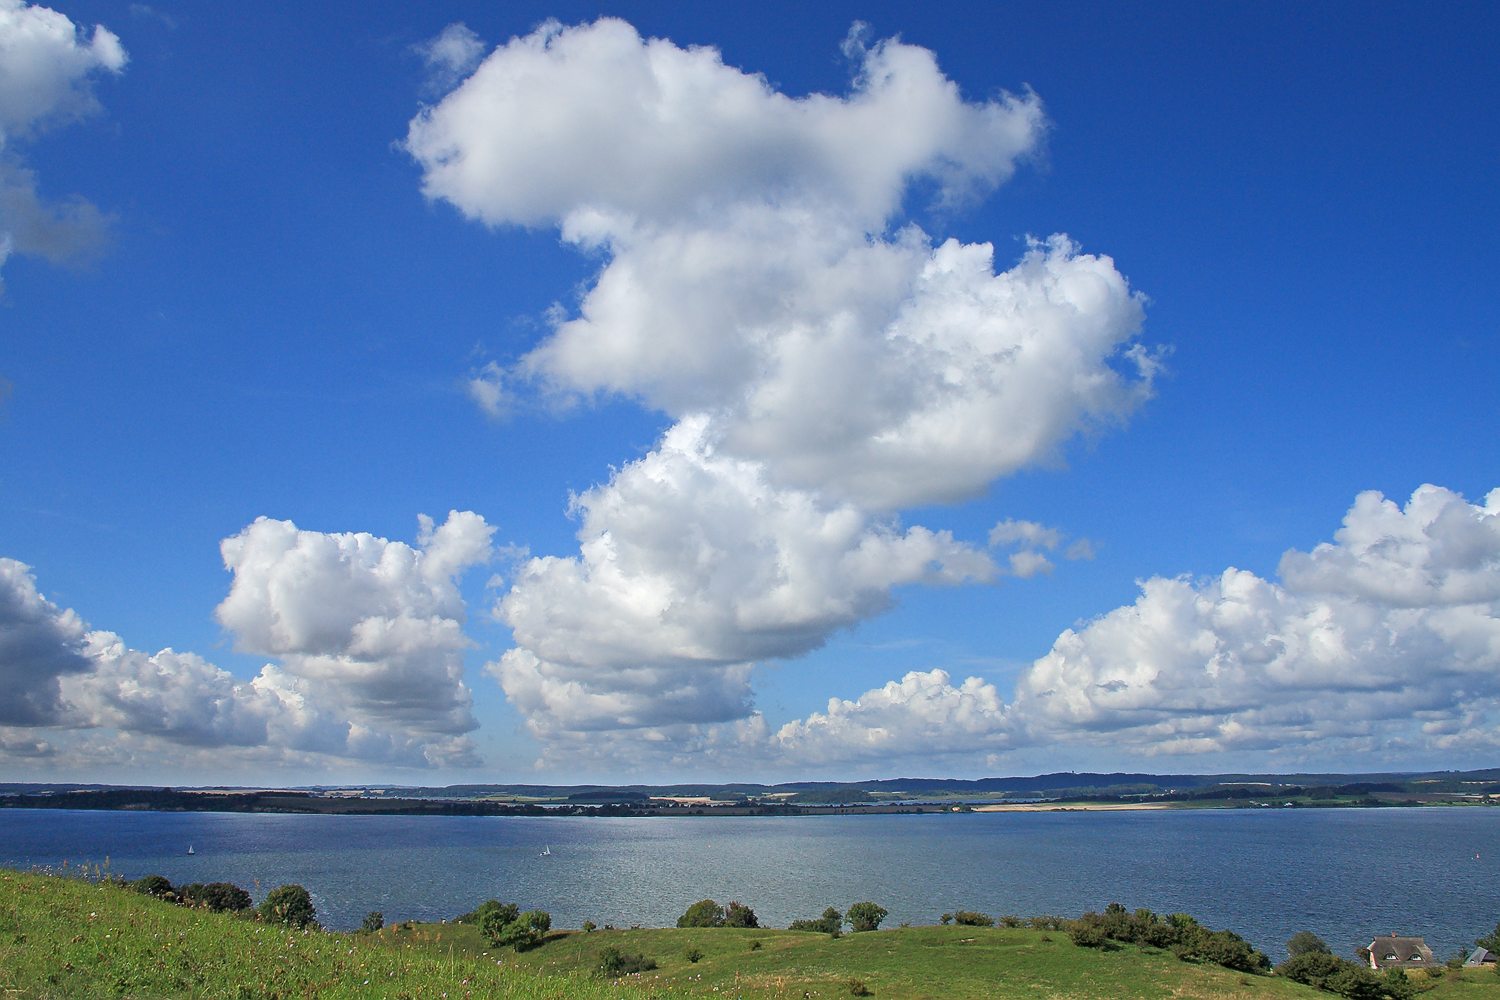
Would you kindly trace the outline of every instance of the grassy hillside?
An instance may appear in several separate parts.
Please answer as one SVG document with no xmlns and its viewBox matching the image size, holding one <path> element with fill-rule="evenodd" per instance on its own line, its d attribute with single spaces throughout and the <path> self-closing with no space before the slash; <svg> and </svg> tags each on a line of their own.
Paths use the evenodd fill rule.
<svg viewBox="0 0 1500 1000">
<path fill-rule="evenodd" d="M 305 997 L 435 1000 L 505 997 L 521 1000 L 619 1000 L 630 997 L 849 997 L 854 979 L 876 998 L 1187 998 L 1331 998 L 1295 983 L 1179 961 L 1169 953 L 1126 946 L 1110 952 L 1076 947 L 1060 932 L 962 927 L 913 927 L 843 936 L 768 930 L 707 929 L 689 930 L 554 931 L 543 946 L 519 955 L 490 947 L 473 927 L 403 923 L 374 935 L 293 932 L 249 920 L 178 907 L 119 887 L 0 871 L 0 990 L 6 1000 L 76 997 L 141 997 L 204 1000 L 290 1000 Z M 1500 1000 L 1500 975 L 1472 970 L 1431 983 L 1431 1000 Z M 612 982 L 592 975 L 606 946 L 655 959 L 659 968 Z"/>
</svg>

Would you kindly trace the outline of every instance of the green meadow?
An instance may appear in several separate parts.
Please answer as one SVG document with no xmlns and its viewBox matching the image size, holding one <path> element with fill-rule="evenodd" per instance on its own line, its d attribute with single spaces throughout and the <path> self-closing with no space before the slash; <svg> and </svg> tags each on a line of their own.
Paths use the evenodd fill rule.
<svg viewBox="0 0 1500 1000">
<path fill-rule="evenodd" d="M 541 946 L 520 953 L 492 946 L 474 926 L 400 923 L 374 933 L 301 932 L 248 918 L 179 906 L 112 884 L 0 871 L 0 987 L 6 1000 L 57 998 L 178 998 L 196 1000 L 289 1000 L 318 997 L 378 1000 L 458 1000 L 483 997 L 530 998 L 728 997 L 1029 998 L 1328 998 L 1332 995 L 1276 977 L 1247 974 L 1179 960 L 1170 952 L 1130 945 L 1107 950 L 1074 946 L 1065 932 L 960 926 L 906 927 L 844 935 L 734 928 L 551 931 Z M 1433 1000 L 1500 1000 L 1500 977 L 1492 970 L 1445 971 L 1440 979 L 1413 976 L 1414 985 Z M 610 948 L 655 961 L 656 968 L 614 979 L 597 974 L 603 952 Z"/>
</svg>

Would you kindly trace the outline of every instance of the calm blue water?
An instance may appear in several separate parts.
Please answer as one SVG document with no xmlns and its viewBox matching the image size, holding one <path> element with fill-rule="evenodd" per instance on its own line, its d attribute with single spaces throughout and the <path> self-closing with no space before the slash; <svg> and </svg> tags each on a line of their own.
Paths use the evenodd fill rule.
<svg viewBox="0 0 1500 1000">
<path fill-rule="evenodd" d="M 890 909 L 889 922 L 935 923 L 940 912 L 961 908 L 999 913 L 1075 915 L 1117 901 L 1162 912 L 1187 911 L 1213 927 L 1233 929 L 1280 961 L 1283 943 L 1298 930 L 1311 929 L 1344 955 L 1376 933 L 1419 933 L 1444 959 L 1500 921 L 1500 808 L 1498 809 L 1254 810 L 776 818 L 466 818 L 0 810 L 0 866 L 23 868 L 110 860 L 111 870 L 132 878 L 159 872 L 175 882 L 226 880 L 250 889 L 256 900 L 285 881 L 307 886 L 325 926 L 351 928 L 370 910 L 382 910 L 388 920 L 452 918 L 491 896 L 550 911 L 556 925 L 670 926 L 689 903 L 704 898 L 744 901 L 768 927 L 868 898 Z"/>
</svg>

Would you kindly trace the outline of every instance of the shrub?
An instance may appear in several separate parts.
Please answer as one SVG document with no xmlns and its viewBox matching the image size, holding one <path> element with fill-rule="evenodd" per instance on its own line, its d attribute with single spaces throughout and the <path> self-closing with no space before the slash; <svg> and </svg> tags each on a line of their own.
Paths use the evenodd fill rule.
<svg viewBox="0 0 1500 1000">
<path fill-rule="evenodd" d="M 1170 948 L 1180 960 L 1210 962 L 1238 971 L 1260 973 L 1270 969 L 1270 960 L 1234 933 L 1227 931 L 1212 931 L 1199 925 L 1195 919 L 1185 914 L 1173 914 L 1164 918 L 1144 908 L 1131 913 L 1115 902 L 1102 913 L 1088 912 L 1069 924 L 1068 931 L 1075 944 L 1087 947 L 1107 947 L 1110 940 L 1161 948 Z"/>
<path fill-rule="evenodd" d="M 1237 971 L 1259 973 L 1269 971 L 1270 963 L 1267 957 L 1254 949 L 1238 935 L 1226 930 L 1202 932 L 1191 947 L 1181 957 L 1206 961 Z"/>
<path fill-rule="evenodd" d="M 1301 955 L 1311 953 L 1332 954 L 1329 946 L 1315 934 L 1309 931 L 1301 931 L 1294 935 L 1286 944 L 1289 955 L 1294 958 Z"/>
<path fill-rule="evenodd" d="M 482 926 L 485 918 L 488 914 L 499 912 L 504 915 L 499 923 L 504 924 L 512 921 L 519 915 L 519 910 L 515 903 L 503 903 L 494 899 L 490 899 L 472 911 L 454 918 L 453 922 L 475 926 Z"/>
<path fill-rule="evenodd" d="M 656 962 L 639 954 L 624 953 L 614 946 L 608 946 L 600 953 L 600 964 L 598 972 L 604 976 L 615 977 L 647 971 L 657 968 Z"/>
<path fill-rule="evenodd" d="M 316 912 L 307 889 L 297 884 L 281 885 L 268 895 L 259 908 L 262 919 L 269 923 L 283 924 L 298 928 L 305 928 L 314 923 Z"/>
<path fill-rule="evenodd" d="M 181 889 L 180 894 L 185 904 L 208 909 L 214 912 L 237 912 L 252 908 L 252 899 L 248 892 L 231 883 L 223 882 L 216 882 L 211 884 L 194 883 Z"/>
<path fill-rule="evenodd" d="M 954 917 L 953 913 L 944 913 L 940 915 L 940 923 L 945 926 L 949 924 L 953 921 Z"/>
<path fill-rule="evenodd" d="M 789 928 L 791 930 L 827 933 L 835 937 L 839 936 L 845 916 L 833 907 L 827 907 L 821 918 L 810 920 L 806 919 L 793 921 Z"/>
<path fill-rule="evenodd" d="M 591 921 L 585 921 L 582 926 L 583 933 L 590 933 L 597 929 L 597 925 Z"/>
<path fill-rule="evenodd" d="M 706 899 L 690 905 L 682 916 L 678 918 L 676 926 L 680 928 L 698 928 L 719 927 L 724 925 L 726 916 L 724 908 L 715 903 L 713 899 Z"/>
<path fill-rule="evenodd" d="M 1018 928 L 1023 926 L 1023 921 L 1018 917 L 1014 915 L 1005 915 L 1000 918 L 1000 924 L 1007 928 Z"/>
<path fill-rule="evenodd" d="M 1095 925 L 1079 921 L 1069 931 L 1070 937 L 1074 944 L 1081 947 L 1102 947 L 1107 940 L 1103 929 Z"/>
<path fill-rule="evenodd" d="M 481 930 L 485 932 L 496 945 L 513 947 L 515 951 L 521 952 L 540 945 L 550 929 L 550 914 L 540 910 L 529 910 L 518 914 L 513 920 L 500 924 L 498 914 L 492 919 L 490 924 L 482 925 Z"/>
<path fill-rule="evenodd" d="M 758 939 L 753 939 L 748 942 L 748 950 L 753 951 L 760 950 L 762 946 L 762 942 Z"/>
<path fill-rule="evenodd" d="M 722 926 L 738 928 L 757 928 L 759 925 L 753 909 L 741 903 L 733 901 L 729 903 Z"/>
<path fill-rule="evenodd" d="M 168 879 L 160 875 L 148 875 L 130 884 L 135 891 L 161 899 L 171 899 L 176 895 L 172 885 Z"/>
<path fill-rule="evenodd" d="M 361 930 L 370 933 L 374 933 L 380 931 L 384 926 L 384 920 L 383 913 L 379 911 L 370 911 L 362 921 Z"/>
<path fill-rule="evenodd" d="M 866 901 L 851 905 L 846 915 L 845 919 L 855 932 L 872 931 L 877 929 L 884 918 L 888 914 L 887 910 L 870 901 Z"/>
<path fill-rule="evenodd" d="M 684 954 L 687 960 L 691 963 L 695 964 L 701 960 L 703 956 L 703 952 L 697 946 L 691 946 L 685 950 Z"/>
<path fill-rule="evenodd" d="M 863 980 L 856 978 L 850 978 L 847 983 L 851 995 L 859 997 L 864 997 L 872 995 Z"/>
<path fill-rule="evenodd" d="M 996 924 L 994 918 L 982 913 L 961 910 L 955 912 L 952 917 L 957 925 L 971 926 L 992 927 Z"/>
</svg>

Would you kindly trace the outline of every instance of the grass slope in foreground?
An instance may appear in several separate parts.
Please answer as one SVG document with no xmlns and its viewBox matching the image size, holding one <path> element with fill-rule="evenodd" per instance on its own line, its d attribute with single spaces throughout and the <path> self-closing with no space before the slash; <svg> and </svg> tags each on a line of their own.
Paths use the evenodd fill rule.
<svg viewBox="0 0 1500 1000">
<path fill-rule="evenodd" d="M 519 954 L 490 947 L 474 928 L 457 925 L 397 925 L 375 935 L 291 931 L 245 919 L 175 906 L 114 886 L 0 871 L 0 987 L 6 1000 L 76 997 L 192 998 L 196 1000 L 292 1000 L 303 997 L 432 1000 L 497 997 L 557 1000 L 642 997 L 851 997 L 850 979 L 862 980 L 868 995 L 880 998 L 1068 997 L 1073 998 L 1330 998 L 1329 994 L 1273 977 L 1249 976 L 1212 966 L 1180 962 L 1170 954 L 1131 947 L 1106 952 L 1074 946 L 1062 932 L 964 927 L 918 927 L 851 934 L 835 940 L 821 934 L 766 930 L 708 929 L 551 932 L 541 947 Z M 1500 1000 L 1500 978 L 1488 970 L 1446 975 L 1428 995 L 1434 1000 Z M 656 960 L 658 969 L 613 981 L 593 976 L 601 951 L 610 946 Z M 702 953 L 696 964 L 686 957 L 691 949 Z"/>
</svg>

